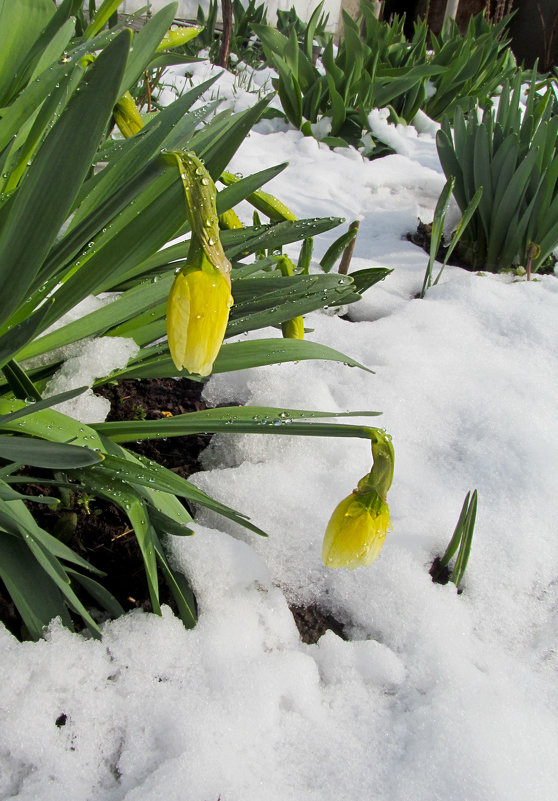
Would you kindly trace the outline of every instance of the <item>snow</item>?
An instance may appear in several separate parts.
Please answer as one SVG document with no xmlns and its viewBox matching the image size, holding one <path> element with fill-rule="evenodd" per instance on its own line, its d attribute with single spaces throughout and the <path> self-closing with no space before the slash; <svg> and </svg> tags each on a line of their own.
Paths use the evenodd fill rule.
<svg viewBox="0 0 558 801">
<path fill-rule="evenodd" d="M 3 675 L 0 687 L 0 800 L 57 801 L 63 794 L 75 801 L 341 801 L 550 801 L 556 797 L 558 744 L 556 676 L 558 524 L 555 475 L 558 434 L 556 407 L 558 284 L 554 275 L 529 282 L 447 267 L 439 284 L 418 300 L 428 256 L 404 238 L 420 218 L 429 223 L 444 180 L 435 152 L 435 128 L 422 118 L 417 129 L 392 130 L 398 154 L 370 162 L 353 150 L 331 150 L 271 120 L 258 125 L 235 157 L 230 170 L 247 174 L 288 159 L 290 166 L 266 187 L 300 216 L 338 215 L 361 222 L 351 269 L 385 265 L 394 271 L 349 309 L 350 321 L 322 311 L 306 317 L 310 339 L 346 352 L 375 371 L 375 375 L 329 362 L 301 362 L 212 377 L 206 388 L 207 400 L 339 411 L 378 410 L 383 417 L 361 419 L 385 427 L 393 436 L 397 465 L 389 500 L 393 529 L 378 559 L 369 569 L 328 571 L 321 563 L 321 539 L 333 508 L 371 467 L 370 447 L 364 440 L 216 435 L 203 457 L 206 470 L 195 477 L 197 485 L 248 515 L 271 535 L 264 540 L 206 512 L 198 514 L 194 537 L 170 539 L 171 557 L 191 580 L 201 609 L 198 627 L 187 632 L 166 608 L 162 618 L 136 611 L 105 625 L 102 643 L 69 633 L 54 621 L 44 642 L 20 643 L 0 629 Z M 463 592 L 432 583 L 427 569 L 451 537 L 466 492 L 478 488 L 479 511 Z M 328 631 L 314 646 L 301 643 L 287 604 L 317 604 L 344 624 L 348 642 Z M 339 228 L 316 239 L 315 263 L 339 234 Z M 249 336 L 277 335 L 272 329 Z"/>
<path fill-rule="evenodd" d="M 113 371 L 126 366 L 130 360 L 139 352 L 139 348 L 133 339 L 121 337 L 104 338 L 84 340 L 61 349 L 65 359 L 62 366 L 49 381 L 45 389 L 45 397 L 53 396 L 64 391 L 81 387 L 89 388 L 76 398 L 57 404 L 53 408 L 85 423 L 93 423 L 105 420 L 110 410 L 110 401 L 95 394 L 91 388 L 95 380 L 108 375 Z"/>
</svg>

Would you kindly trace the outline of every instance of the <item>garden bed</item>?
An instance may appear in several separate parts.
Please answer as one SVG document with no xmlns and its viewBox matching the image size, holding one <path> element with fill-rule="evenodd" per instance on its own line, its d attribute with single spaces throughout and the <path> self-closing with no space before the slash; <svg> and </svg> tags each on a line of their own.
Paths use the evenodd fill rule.
<svg viewBox="0 0 558 801">
<path fill-rule="evenodd" d="M 112 621 L 100 615 L 102 638 L 72 632 L 55 619 L 38 642 L 17 641 L 18 623 L 4 603 L 7 627 L 1 626 L 2 678 L 0 685 L 0 801 L 58 801 L 62 793 L 77 801 L 275 801 L 404 800 L 554 801 L 557 782 L 556 618 L 558 553 L 555 508 L 558 435 L 556 404 L 558 285 L 555 275 L 484 274 L 447 265 L 440 281 L 419 298 L 428 258 L 407 236 L 420 224 L 428 227 L 446 180 L 435 148 L 436 125 L 419 116 L 416 128 L 391 125 L 379 114 L 373 124 L 397 152 L 371 162 L 353 147 L 332 149 L 275 118 L 259 121 L 227 167 L 243 176 L 289 162 L 266 186 L 299 218 L 360 220 L 351 270 L 393 269 L 350 306 L 328 302 L 305 316 L 305 341 L 346 352 L 348 362 L 294 359 L 253 369 L 216 370 L 204 385 L 172 380 L 105 385 L 114 417 L 146 423 L 208 406 L 277 407 L 277 414 L 255 414 L 255 435 L 223 424 L 215 435 L 127 443 L 226 505 L 250 516 L 252 530 L 240 516 L 224 518 L 215 504 L 194 506 L 193 536 L 166 536 L 164 549 L 175 575 L 186 577 L 196 597 L 197 625 L 188 629 L 163 597 L 161 615 L 150 613 L 140 561 L 130 562 L 129 519 L 111 505 L 80 505 L 75 545 L 112 558 L 121 547 L 127 566 L 113 584 L 126 612 Z M 355 570 L 325 568 L 322 559 L 323 536 L 334 508 L 371 469 L 370 441 L 361 435 L 373 422 L 393 435 L 395 474 L 388 498 L 392 527 L 375 564 Z M 478 490 L 478 513 L 467 572 L 461 585 L 433 582 L 430 572 L 450 541 L 466 493 Z M 296 409 L 324 410 L 333 416 L 360 409 L 356 437 L 295 436 Z M 266 86 L 269 70 L 242 85 L 228 72 L 221 77 L 219 92 L 227 107 L 253 108 L 257 86 Z M 169 72 L 163 102 L 217 72 L 205 62 Z M 232 334 L 227 345 L 265 338 L 287 349 L 276 324 Z M 337 227 L 316 236 L 309 274 L 320 274 L 320 259 L 344 229 Z M 88 345 L 91 363 L 98 354 L 102 376 L 108 336 Z M 290 240 L 283 250 L 296 263 L 301 245 Z M 243 224 L 252 223 L 252 207 L 237 205 Z M 160 275 L 137 290 L 160 293 Z M 162 350 L 151 358 L 153 371 L 168 357 Z M 96 429 L 88 428 L 86 445 L 97 445 Z M 449 205 L 448 224 L 460 218 L 456 205 Z M 71 435 L 80 439 L 79 421 Z"/>
</svg>

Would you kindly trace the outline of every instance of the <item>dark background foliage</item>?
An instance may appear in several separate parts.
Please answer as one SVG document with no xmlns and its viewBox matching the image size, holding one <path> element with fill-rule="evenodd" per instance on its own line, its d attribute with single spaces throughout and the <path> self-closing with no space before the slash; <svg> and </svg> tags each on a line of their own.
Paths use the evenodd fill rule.
<svg viewBox="0 0 558 801">
<path fill-rule="evenodd" d="M 503 13 L 515 12 L 510 27 L 512 38 L 512 49 L 519 62 L 524 61 L 526 67 L 531 67 L 537 58 L 539 62 L 539 69 L 545 72 L 558 64 L 558 6 L 555 0 L 460 0 L 456 21 L 463 30 L 471 16 L 480 12 L 486 10 L 493 21 L 498 21 Z M 406 34 L 411 35 L 414 18 L 427 16 L 429 26 L 437 34 L 441 29 L 447 0 L 385 0 L 383 17 L 388 20 L 392 14 L 407 15 Z"/>
</svg>

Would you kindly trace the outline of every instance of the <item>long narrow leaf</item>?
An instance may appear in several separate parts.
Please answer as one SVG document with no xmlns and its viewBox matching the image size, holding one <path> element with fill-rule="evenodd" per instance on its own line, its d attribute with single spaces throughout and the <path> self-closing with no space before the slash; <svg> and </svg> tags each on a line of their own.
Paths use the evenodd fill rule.
<svg viewBox="0 0 558 801">
<path fill-rule="evenodd" d="M 463 530 L 459 552 L 454 569 L 452 572 L 451 581 L 454 582 L 459 591 L 467 565 L 470 553 L 477 511 L 477 490 L 474 490 L 463 525 Z"/>
<path fill-rule="evenodd" d="M 115 442 L 122 442 L 163 437 L 182 436 L 190 434 L 228 432 L 320 436 L 327 436 L 330 431 L 332 436 L 354 436 L 369 439 L 373 438 L 373 429 L 364 426 L 314 423 L 299 423 L 298 420 L 313 420 L 317 418 L 327 418 L 361 416 L 378 416 L 378 412 L 356 412 L 344 413 L 287 409 L 268 407 L 226 407 L 185 414 L 162 420 L 112 422 L 95 424 L 94 429 Z"/>
<path fill-rule="evenodd" d="M 328 217 L 293 221 L 288 221 L 238 230 L 223 231 L 221 236 L 225 250 L 229 259 L 240 258 L 265 249 L 274 250 L 303 238 L 313 237 L 334 227 L 344 222 L 343 218 Z"/>
<path fill-rule="evenodd" d="M 249 340 L 223 345 L 213 367 L 213 374 L 222 373 L 287 362 L 314 359 L 337 361 L 352 367 L 358 367 L 369 372 L 373 372 L 347 355 L 326 346 L 306 340 L 277 339 Z M 135 362 L 131 361 L 128 367 L 114 374 L 111 378 L 144 378 L 179 377 L 185 375 L 176 370 L 168 354 L 168 347 L 154 347 L 152 357 Z M 188 376 L 196 381 L 196 376 Z"/>
<path fill-rule="evenodd" d="M 34 440 L 24 437 L 5 437 L 0 437 L 0 458 L 9 460 L 37 467 L 64 469 L 73 469 L 95 464 L 101 461 L 100 455 L 93 451 L 86 448 L 41 440 Z"/>
<path fill-rule="evenodd" d="M 159 594 L 155 552 L 151 525 L 146 504 L 130 485 L 112 475 L 110 480 L 97 472 L 90 470 L 85 473 L 81 473 L 80 478 L 84 485 L 95 494 L 119 506 L 129 518 L 134 530 L 143 558 L 150 597 L 153 610 L 156 614 L 160 614 Z"/>
<path fill-rule="evenodd" d="M 51 246 L 72 204 L 74 198 L 87 172 L 117 95 L 118 83 L 123 71 L 129 47 L 130 33 L 123 33 L 99 56 L 84 82 L 80 92 L 74 94 L 64 114 L 53 128 L 28 170 L 26 177 L 17 193 L 0 236 L 0 294 L 9 293 L 11 302 L 0 309 L 0 323 L 8 318 L 14 305 L 22 300 L 29 285 Z M 76 138 L 78 128 L 82 133 Z"/>
<path fill-rule="evenodd" d="M 166 582 L 172 594 L 177 607 L 179 616 L 186 628 L 192 628 L 196 623 L 197 617 L 195 599 L 192 591 L 185 576 L 177 571 L 172 569 L 165 555 L 161 544 L 158 538 L 154 535 L 154 545 L 157 558 L 159 564 Z"/>
<path fill-rule="evenodd" d="M 6 414 L 0 414 L 0 428 L 5 425 L 11 423 L 20 418 L 25 416 L 50 407 L 57 404 L 76 397 L 84 392 L 88 388 L 84 386 L 61 393 L 39 401 L 33 401 L 24 406 L 17 411 Z"/>
<path fill-rule="evenodd" d="M 0 337 L 0 368 L 4 367 L 35 335 L 41 324 L 48 309 L 48 304 L 46 304 L 36 312 L 36 313 L 17 325 L 8 330 L 4 335 Z"/>
<path fill-rule="evenodd" d="M 22 539 L 4 534 L 0 528 L 0 576 L 21 617 L 32 640 L 39 640 L 43 635 L 45 629 L 53 618 L 60 617 L 67 627 L 72 628 L 72 623 L 61 594 L 54 584 L 37 562 Z"/>
</svg>

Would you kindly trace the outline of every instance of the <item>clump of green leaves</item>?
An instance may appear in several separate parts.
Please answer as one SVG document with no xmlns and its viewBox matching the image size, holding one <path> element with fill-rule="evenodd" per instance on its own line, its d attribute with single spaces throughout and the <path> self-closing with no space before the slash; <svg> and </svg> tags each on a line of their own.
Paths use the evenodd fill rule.
<svg viewBox="0 0 558 801">
<path fill-rule="evenodd" d="M 263 25 L 252 26 L 261 40 L 267 61 L 279 73 L 275 83 L 286 118 L 296 127 L 334 147 L 349 144 L 360 146 L 364 132 L 370 133 L 368 117 L 373 108 L 389 108 L 392 122 L 411 123 L 420 109 L 437 120 L 460 105 L 468 105 L 470 97 L 478 98 L 480 105 L 486 105 L 502 80 L 513 75 L 516 63 L 504 37 L 505 19 L 497 25 L 490 25 L 481 14 L 472 19 L 463 37 L 455 24 L 448 26 L 440 36 L 429 41 L 430 32 L 425 22 L 416 23 L 410 42 L 404 35 L 404 19 L 394 15 L 390 22 L 377 20 L 370 3 L 361 2 L 359 19 L 354 20 L 343 11 L 344 34 L 337 48 L 331 36 L 320 30 L 322 4 L 317 8 L 307 26 L 298 25 L 290 11 L 291 27 L 277 30 Z M 378 141 L 370 155 L 382 155 L 387 149 Z M 325 118 L 330 121 L 325 133 L 316 124 Z"/>
<path fill-rule="evenodd" d="M 459 207 L 464 215 L 481 187 L 482 196 L 459 245 L 460 256 L 472 268 L 495 272 L 530 263 L 534 271 L 540 268 L 558 244 L 558 117 L 555 112 L 556 102 L 550 89 L 540 96 L 534 77 L 525 98 L 522 86 L 522 75 L 518 75 L 513 84 L 504 83 L 497 111 L 487 109 L 480 120 L 477 106 L 472 104 L 467 115 L 458 107 L 455 112 L 452 126 L 446 117 L 437 136 L 438 153 L 446 177 L 454 179 L 453 193 Z"/>
<path fill-rule="evenodd" d="M 276 27 L 279 32 L 288 37 L 294 28 L 300 45 L 303 45 L 307 38 L 308 27 L 309 23 L 305 23 L 298 15 L 294 6 L 287 10 L 277 9 L 277 22 Z M 312 22 L 313 40 L 317 45 L 324 46 L 332 35 L 327 30 L 329 19 L 329 14 L 320 13 L 316 26 Z"/>
<path fill-rule="evenodd" d="M 430 93 L 421 107 L 432 119 L 441 120 L 443 116 L 453 113 L 457 105 L 467 110 L 472 97 L 483 108 L 491 105 L 492 98 L 505 80 L 512 80 L 517 70 L 516 61 L 509 46 L 510 40 L 505 34 L 510 17 L 506 17 L 496 24 L 491 24 L 482 13 L 471 18 L 465 34 L 461 34 L 454 20 L 449 20 L 437 38 L 430 31 L 431 63 L 444 69 L 431 77 L 434 92 Z"/>
<path fill-rule="evenodd" d="M 10 43 L 11 62 L 0 61 L 0 292 L 0 530 L 0 575 L 32 639 L 40 637 L 49 621 L 57 615 L 70 628 L 77 614 L 95 637 L 101 633 L 89 607 L 92 603 L 114 616 L 123 610 L 103 585 L 100 571 L 65 545 L 54 526 L 52 533 L 39 525 L 29 508 L 25 485 L 38 482 L 32 469 L 41 468 L 40 485 L 53 487 L 54 499 L 40 500 L 51 504 L 68 493 L 111 501 L 127 515 L 141 552 L 152 610 L 160 612 L 159 576 L 167 583 L 185 626 L 195 623 L 195 601 L 184 576 L 173 569 L 165 554 L 165 535 L 189 535 L 191 516 L 181 500 L 204 506 L 260 534 L 264 533 L 242 514 L 218 502 L 163 467 L 141 458 L 119 444 L 139 439 L 225 431 L 371 437 L 369 428 L 311 422 L 311 418 L 334 415 L 272 408 L 241 410 L 236 407 L 174 417 L 153 428 L 150 420 L 132 420 L 115 429 L 85 425 L 50 407 L 78 392 L 43 400 L 46 384 L 61 363 L 58 348 L 91 337 L 129 337 L 138 344 L 138 355 L 118 374 L 127 377 L 164 377 L 176 374 L 164 337 L 166 299 L 176 271 L 187 260 L 191 227 L 177 153 L 188 151 L 203 159 L 208 173 L 215 181 L 267 105 L 266 99 L 241 114 L 216 114 L 216 102 L 191 110 L 211 81 L 189 91 L 125 140 L 110 137 L 114 107 L 155 59 L 176 12 L 176 2 L 160 10 L 136 35 L 119 23 L 109 30 L 105 28 L 118 3 L 104 1 L 84 31 L 76 31 L 74 16 L 79 0 L 66 0 L 56 9 L 50 0 L 32 0 L 37 28 L 28 29 L 26 3 L 0 5 L 0 36 Z M 339 224 L 338 219 L 272 220 L 268 223 L 222 232 L 222 245 L 233 266 L 234 313 L 230 317 L 226 336 L 282 323 L 329 302 L 349 303 L 380 276 L 282 275 L 273 256 L 286 244 L 308 239 Z M 316 343 L 278 338 L 224 344 L 214 369 L 222 371 L 308 358 L 328 358 L 356 365 L 349 357 Z M 222 215 L 257 190 L 287 165 L 279 165 L 226 186 L 216 197 L 216 213 Z M 87 296 L 112 292 L 108 304 L 67 324 L 61 319 Z M 42 366 L 29 367 L 28 358 L 42 356 Z M 168 242 L 179 236 L 187 238 L 168 248 Z M 242 261 L 264 251 L 256 263 Z"/>
<path fill-rule="evenodd" d="M 320 55 L 320 67 L 315 63 L 314 40 L 320 21 L 322 3 L 318 6 L 307 25 L 301 42 L 295 26 L 287 37 L 275 29 L 261 25 L 252 26 L 262 42 L 267 62 L 277 70 L 276 86 L 285 115 L 291 123 L 310 135 L 314 134 L 311 126 L 324 117 L 330 118 L 329 132 L 319 138 L 333 147 L 359 143 L 363 131 L 369 130 L 367 118 L 371 109 L 389 106 L 397 120 L 412 121 L 425 96 L 425 82 L 438 69 L 426 63 L 425 31 L 409 45 L 402 32 L 402 20 L 390 25 L 378 22 L 367 3 L 361 5 L 362 18 L 356 22 L 344 12 L 344 36 L 337 49 L 331 35 L 324 39 L 325 43 Z"/>
</svg>

